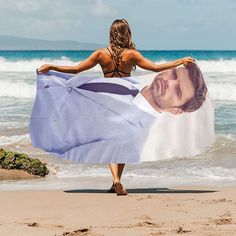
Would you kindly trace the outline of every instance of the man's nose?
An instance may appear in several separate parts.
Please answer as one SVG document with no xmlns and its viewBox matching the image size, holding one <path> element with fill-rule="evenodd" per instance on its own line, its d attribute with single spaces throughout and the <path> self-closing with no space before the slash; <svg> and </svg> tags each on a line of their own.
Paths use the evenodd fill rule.
<svg viewBox="0 0 236 236">
<path fill-rule="evenodd" d="M 168 80 L 166 81 L 167 83 L 168 88 L 170 86 L 174 86 L 179 83 L 178 80 L 178 79 L 174 80 Z"/>
</svg>

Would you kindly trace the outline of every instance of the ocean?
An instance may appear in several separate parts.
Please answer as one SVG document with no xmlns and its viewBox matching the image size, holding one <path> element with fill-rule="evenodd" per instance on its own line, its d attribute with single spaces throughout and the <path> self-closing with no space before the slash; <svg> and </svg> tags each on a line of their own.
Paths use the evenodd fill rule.
<svg viewBox="0 0 236 236">
<path fill-rule="evenodd" d="M 156 63 L 162 63 L 188 56 L 195 58 L 203 73 L 210 95 L 213 99 L 215 110 L 215 120 L 216 142 L 206 153 L 192 157 L 176 157 L 168 160 L 149 163 L 131 164 L 125 167 L 123 178 L 124 186 L 141 188 L 164 187 L 172 187 L 180 185 L 203 185 L 226 186 L 236 184 L 236 51 L 189 51 L 139 51 L 146 57 Z M 37 189 L 58 189 L 95 188 L 109 188 L 112 182 L 110 172 L 107 165 L 78 164 L 56 158 L 39 149 L 32 147 L 28 132 L 29 120 L 36 92 L 36 75 L 35 70 L 43 64 L 49 63 L 59 65 L 75 65 L 90 55 L 92 51 L 0 51 L 0 147 L 5 149 L 28 153 L 31 157 L 37 157 L 48 163 L 48 167 L 51 171 L 48 177 L 42 179 L 14 181 L 1 181 L 0 190 Z M 99 65 L 81 74 L 93 76 L 104 76 Z M 147 75 L 152 78 L 154 74 L 137 67 L 136 71 L 133 71 L 132 76 L 138 76 Z"/>
</svg>

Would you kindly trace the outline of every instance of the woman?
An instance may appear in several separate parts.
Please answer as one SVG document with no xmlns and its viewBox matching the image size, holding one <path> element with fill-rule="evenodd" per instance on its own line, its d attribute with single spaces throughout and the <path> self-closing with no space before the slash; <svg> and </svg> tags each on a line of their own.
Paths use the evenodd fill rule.
<svg viewBox="0 0 236 236">
<path fill-rule="evenodd" d="M 186 65 L 189 63 L 193 63 L 194 59 L 188 57 L 177 60 L 173 62 L 158 65 L 149 60 L 144 57 L 135 49 L 135 45 L 132 41 L 130 27 L 126 19 L 118 19 L 113 22 L 110 28 L 110 43 L 109 47 L 99 49 L 94 52 L 85 60 L 79 64 L 75 66 L 59 66 L 48 64 L 41 66 L 38 70 L 39 73 L 45 73 L 51 70 L 76 74 L 77 73 L 90 69 L 98 64 L 100 65 L 104 74 L 104 77 L 130 77 L 132 69 L 135 69 L 136 65 L 144 69 L 149 70 L 154 72 L 158 72 L 172 68 L 178 66 L 182 64 Z M 117 163 L 119 164 L 110 163 L 109 165 L 113 178 L 113 184 L 111 188 L 107 192 L 115 192 L 119 195 L 127 195 L 127 193 L 120 182 L 122 173 L 125 165 L 124 163 Z"/>
</svg>

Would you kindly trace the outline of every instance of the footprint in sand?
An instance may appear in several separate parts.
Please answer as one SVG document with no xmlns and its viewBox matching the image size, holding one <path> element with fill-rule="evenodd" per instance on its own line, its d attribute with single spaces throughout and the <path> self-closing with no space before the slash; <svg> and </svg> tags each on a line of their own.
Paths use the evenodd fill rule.
<svg viewBox="0 0 236 236">
<path fill-rule="evenodd" d="M 217 225 L 231 224 L 233 223 L 232 214 L 231 212 L 227 211 L 226 213 L 220 216 L 218 217 L 220 218 L 215 219 L 210 220 L 212 221 Z"/>
<path fill-rule="evenodd" d="M 228 203 L 232 203 L 233 201 L 232 200 L 228 200 L 225 198 L 221 198 L 219 199 L 215 199 L 203 201 L 200 203 L 205 204 L 203 203 L 212 204 L 219 203 L 223 203 L 227 202 Z"/>
<path fill-rule="evenodd" d="M 65 232 L 60 236 L 101 236 L 100 234 L 96 234 L 91 232 L 91 229 L 87 228 L 83 228 L 81 229 L 75 230 L 71 232 Z"/>
<path fill-rule="evenodd" d="M 187 233 L 191 232 L 191 230 L 182 229 L 184 228 L 182 226 L 178 226 L 177 228 L 173 230 L 174 232 L 178 234 Z"/>
<path fill-rule="evenodd" d="M 79 229 L 72 232 L 65 232 L 61 235 L 64 236 L 75 236 L 88 235 L 88 233 L 91 233 L 90 229 L 86 228 L 81 228 L 83 229 Z"/>
<path fill-rule="evenodd" d="M 215 219 L 214 221 L 216 225 L 218 225 L 231 224 L 232 222 L 232 218 L 218 218 L 220 219 Z"/>
<path fill-rule="evenodd" d="M 214 220 L 214 221 L 217 225 L 230 224 L 232 223 L 233 219 L 231 218 L 232 214 L 228 211 L 226 213 L 222 215 L 217 219 Z"/>
<path fill-rule="evenodd" d="M 26 222 L 27 226 L 32 227 L 39 227 L 39 224 L 35 222 L 31 222 L 33 223 L 27 223 Z"/>
<path fill-rule="evenodd" d="M 43 226 L 38 224 L 40 223 L 34 222 L 30 222 L 26 223 L 22 223 L 30 227 L 38 227 Z M 61 225 L 51 225 L 54 227 L 58 228 L 62 228 L 65 226 Z M 46 226 L 45 224 L 44 226 Z"/>
<path fill-rule="evenodd" d="M 142 222 L 137 223 L 136 227 L 137 226 L 138 227 L 160 227 L 159 224 L 148 221 L 146 221 Z"/>
<path fill-rule="evenodd" d="M 134 228 L 147 227 L 156 228 L 160 228 L 160 225 L 156 223 L 154 223 L 148 220 L 144 220 L 146 221 L 139 222 L 135 224 L 119 225 L 114 226 L 114 225 L 109 227 L 109 229 L 116 228 L 120 228 L 118 229 L 124 228 L 122 229 L 129 228 Z"/>
</svg>

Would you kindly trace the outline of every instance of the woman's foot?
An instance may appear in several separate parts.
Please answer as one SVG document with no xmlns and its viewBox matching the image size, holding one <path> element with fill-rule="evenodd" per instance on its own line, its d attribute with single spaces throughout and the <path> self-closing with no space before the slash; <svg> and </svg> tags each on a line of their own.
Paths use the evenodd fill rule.
<svg viewBox="0 0 236 236">
<path fill-rule="evenodd" d="M 124 188 L 120 182 L 116 182 L 115 184 L 114 182 L 114 188 L 117 195 L 117 196 L 126 195 L 128 194 L 126 190 Z"/>
</svg>

